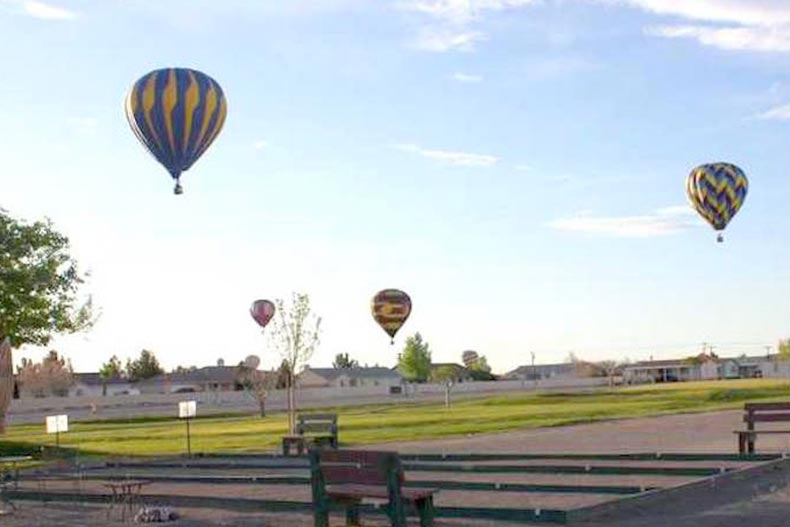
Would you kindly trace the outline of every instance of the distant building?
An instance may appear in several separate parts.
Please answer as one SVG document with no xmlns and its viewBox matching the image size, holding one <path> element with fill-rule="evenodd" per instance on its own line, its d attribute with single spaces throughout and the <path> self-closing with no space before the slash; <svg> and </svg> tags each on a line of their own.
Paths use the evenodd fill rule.
<svg viewBox="0 0 790 527">
<path fill-rule="evenodd" d="M 559 363 L 557 364 L 545 364 L 527 365 L 521 366 L 505 374 L 503 378 L 509 380 L 539 380 L 548 379 L 571 378 L 577 377 L 577 365 L 572 363 Z"/>
<path fill-rule="evenodd" d="M 298 386 L 306 388 L 315 387 L 335 387 L 339 388 L 373 386 L 400 386 L 403 382 L 403 377 L 395 370 L 383 367 L 330 368 L 314 368 L 306 367 L 297 377 Z"/>
<path fill-rule="evenodd" d="M 69 397 L 90 396 L 102 396 L 105 392 L 105 385 L 106 385 L 106 396 L 123 395 L 136 395 L 140 393 L 139 389 L 127 379 L 116 377 L 106 380 L 102 379 L 99 373 L 73 373 L 74 384 L 69 388 Z"/>
<path fill-rule="evenodd" d="M 623 376 L 626 383 L 631 384 L 663 382 L 728 379 L 764 377 L 790 377 L 790 362 L 778 360 L 778 355 L 743 356 L 735 358 L 723 358 L 702 354 L 695 357 L 684 359 L 643 361 L 628 365 L 624 369 Z"/>
<path fill-rule="evenodd" d="M 242 390 L 243 386 L 238 381 L 238 368 L 231 366 L 209 366 L 195 369 L 162 374 L 152 378 L 143 380 L 135 383 L 141 393 L 176 393 L 234 391 Z"/>
</svg>

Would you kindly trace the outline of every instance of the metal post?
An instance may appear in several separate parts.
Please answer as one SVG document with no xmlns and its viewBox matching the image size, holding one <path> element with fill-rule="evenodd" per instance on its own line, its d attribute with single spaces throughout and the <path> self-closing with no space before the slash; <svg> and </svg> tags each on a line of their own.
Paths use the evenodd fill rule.
<svg viewBox="0 0 790 527">
<path fill-rule="evenodd" d="M 190 423 L 190 418 L 186 416 L 187 441 L 188 455 L 189 458 L 191 458 L 191 444 Z"/>
</svg>

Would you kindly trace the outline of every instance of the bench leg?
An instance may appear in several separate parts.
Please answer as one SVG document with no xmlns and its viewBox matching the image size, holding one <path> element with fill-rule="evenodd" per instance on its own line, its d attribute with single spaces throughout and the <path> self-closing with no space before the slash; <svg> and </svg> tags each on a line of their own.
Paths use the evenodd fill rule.
<svg viewBox="0 0 790 527">
<path fill-rule="evenodd" d="M 389 503 L 388 508 L 388 514 L 391 521 L 391 527 L 407 527 L 406 520 L 405 510 L 402 500 L 398 503 Z"/>
<path fill-rule="evenodd" d="M 738 434 L 738 451 L 740 455 L 744 455 L 746 452 L 746 438 L 745 434 Z"/>
<path fill-rule="evenodd" d="M 290 454 L 290 442 L 284 439 L 283 440 L 282 444 L 283 454 L 287 458 Z"/>
<path fill-rule="evenodd" d="M 429 495 L 429 497 L 416 501 L 416 507 L 419 515 L 420 523 L 420 527 L 433 527 L 435 512 L 433 502 L 433 497 Z"/>
<path fill-rule="evenodd" d="M 346 507 L 345 511 L 346 513 L 346 526 L 359 526 L 360 524 L 358 503 L 349 503 Z"/>
<path fill-rule="evenodd" d="M 755 452 L 755 440 L 756 438 L 754 434 L 750 434 L 748 438 L 748 443 L 747 441 L 748 449 L 748 453 L 750 454 L 754 454 Z"/>
<path fill-rule="evenodd" d="M 314 527 L 329 527 L 329 509 L 330 508 L 318 505 L 315 505 L 314 512 Z"/>
</svg>

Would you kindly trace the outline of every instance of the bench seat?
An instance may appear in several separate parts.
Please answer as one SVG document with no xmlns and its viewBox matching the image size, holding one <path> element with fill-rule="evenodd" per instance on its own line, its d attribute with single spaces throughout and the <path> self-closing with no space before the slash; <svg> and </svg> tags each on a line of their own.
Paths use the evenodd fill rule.
<svg viewBox="0 0 790 527">
<path fill-rule="evenodd" d="M 340 484 L 338 485 L 326 485 L 326 493 L 331 497 L 343 499 L 354 499 L 369 498 L 388 499 L 388 491 L 387 487 L 381 486 L 362 485 L 354 484 Z M 433 496 L 439 490 L 433 489 L 411 488 L 401 488 L 401 495 L 402 499 L 412 502 L 416 502 Z"/>
</svg>

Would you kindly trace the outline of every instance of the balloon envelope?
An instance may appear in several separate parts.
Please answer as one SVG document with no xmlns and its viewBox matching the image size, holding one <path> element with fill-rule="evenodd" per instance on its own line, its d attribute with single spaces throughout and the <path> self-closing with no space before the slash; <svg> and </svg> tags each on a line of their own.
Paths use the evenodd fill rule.
<svg viewBox="0 0 790 527">
<path fill-rule="evenodd" d="M 377 293 L 373 298 L 371 304 L 371 309 L 373 317 L 376 321 L 392 339 L 409 317 L 411 310 L 411 300 L 405 292 L 395 289 L 386 289 Z"/>
<path fill-rule="evenodd" d="M 477 352 L 472 350 L 467 350 L 462 353 L 462 360 L 464 364 L 467 368 L 479 360 L 479 356 Z"/>
<path fill-rule="evenodd" d="M 247 368 L 252 369 L 257 369 L 260 363 L 260 359 L 258 356 L 254 355 L 250 355 L 245 358 L 245 359 L 244 363 Z"/>
<path fill-rule="evenodd" d="M 257 300 L 250 306 L 250 313 L 253 319 L 264 329 L 275 313 L 275 306 L 270 300 Z"/>
<path fill-rule="evenodd" d="M 126 100 L 126 116 L 131 128 L 137 137 L 149 151 L 168 171 L 176 181 L 176 194 L 182 193 L 179 181 L 181 173 L 189 169 L 214 141 L 222 129 L 227 113 L 227 103 L 222 89 L 214 79 L 199 71 L 183 68 L 168 68 L 153 71 L 143 76 L 132 86 Z"/>
<path fill-rule="evenodd" d="M 698 166 L 691 171 L 686 181 L 686 189 L 688 198 L 693 208 L 717 231 L 724 230 L 728 224 L 742 206 L 748 191 L 748 181 L 743 171 L 735 165 L 728 163 L 711 163 Z"/>
</svg>

